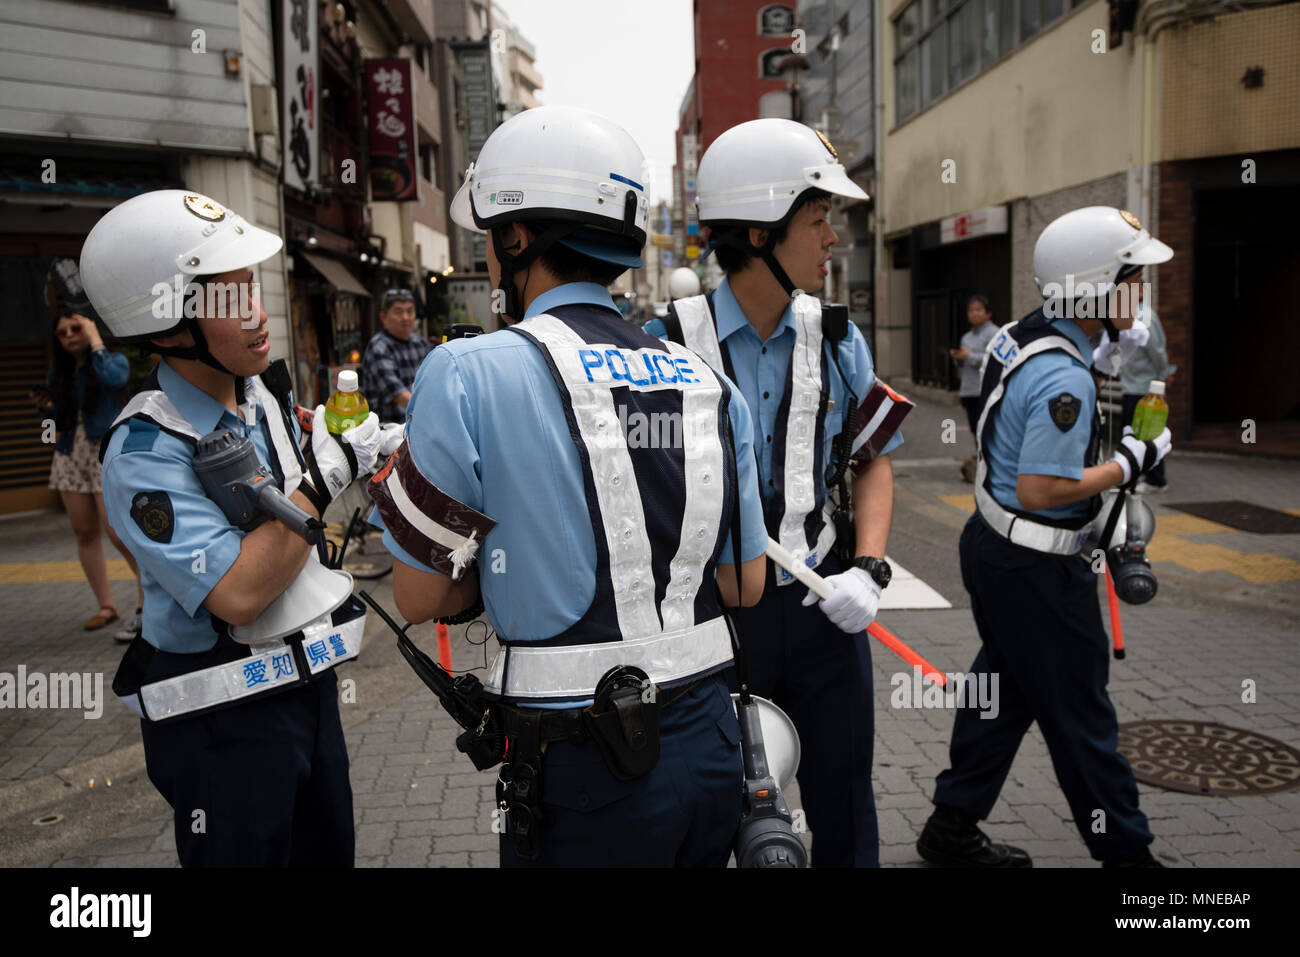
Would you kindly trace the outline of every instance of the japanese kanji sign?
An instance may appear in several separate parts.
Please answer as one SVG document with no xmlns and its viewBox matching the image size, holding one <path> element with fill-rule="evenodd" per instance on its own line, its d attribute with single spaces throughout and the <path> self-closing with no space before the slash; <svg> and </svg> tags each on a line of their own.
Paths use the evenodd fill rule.
<svg viewBox="0 0 1300 957">
<path fill-rule="evenodd" d="M 318 67 L 318 38 L 317 3 L 313 0 L 282 0 L 283 20 L 281 34 L 283 39 L 282 118 L 281 136 L 283 145 L 286 184 L 301 191 L 319 180 Z"/>
<path fill-rule="evenodd" d="M 366 105 L 368 121 L 371 190 L 373 200 L 398 201 L 418 200 L 417 147 L 411 61 L 404 58 L 367 59 L 364 64 Z"/>
</svg>

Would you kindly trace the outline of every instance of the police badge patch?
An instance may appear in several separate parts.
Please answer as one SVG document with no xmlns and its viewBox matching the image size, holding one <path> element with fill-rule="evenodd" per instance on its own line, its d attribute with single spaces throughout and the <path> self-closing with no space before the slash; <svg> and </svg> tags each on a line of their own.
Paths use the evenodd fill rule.
<svg viewBox="0 0 1300 957">
<path fill-rule="evenodd" d="M 1049 412 L 1053 422 L 1062 432 L 1068 432 L 1077 422 L 1082 403 L 1080 399 L 1069 393 L 1063 393 L 1056 397 L 1048 400 Z"/>
<path fill-rule="evenodd" d="M 162 490 L 138 493 L 133 499 L 130 513 L 131 517 L 149 539 L 165 544 L 170 542 L 174 527 L 174 514 L 172 504 L 167 493 Z"/>
</svg>

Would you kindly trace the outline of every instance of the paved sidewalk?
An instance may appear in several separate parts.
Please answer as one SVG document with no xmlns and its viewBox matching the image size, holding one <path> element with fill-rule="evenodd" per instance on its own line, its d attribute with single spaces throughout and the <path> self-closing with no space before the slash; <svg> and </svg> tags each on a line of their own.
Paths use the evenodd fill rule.
<svg viewBox="0 0 1300 957">
<path fill-rule="evenodd" d="M 1184 522 L 1161 502 L 1239 498 L 1276 508 L 1300 509 L 1300 481 L 1292 464 L 1176 456 L 1169 463 L 1173 489 L 1157 503 L 1158 533 L 1152 549 L 1161 592 L 1151 605 L 1123 608 L 1128 658 L 1112 663 L 1110 691 L 1121 720 L 1192 717 L 1249 729 L 1300 746 L 1300 658 L 1295 649 L 1300 591 L 1300 535 L 1249 535 Z M 76 561 L 70 530 L 60 513 L 0 520 L 0 612 L 10 626 L 0 634 L 0 671 L 87 671 L 104 675 L 103 716 L 92 721 L 73 711 L 0 711 L 0 866 L 175 866 L 170 812 L 144 776 L 137 720 L 112 699 L 108 688 L 122 650 L 105 631 L 87 634 L 79 629 L 95 603 L 86 585 L 66 569 L 34 564 Z M 355 702 L 342 703 L 355 798 L 359 866 L 495 866 L 497 836 L 492 832 L 494 772 L 479 773 L 454 749 L 455 727 L 399 656 L 390 632 L 372 615 L 361 660 L 341 668 L 340 678 L 355 681 Z M 979 646 L 957 570 L 955 547 L 971 488 L 956 475 L 970 442 L 962 426 L 955 446 L 942 444 L 940 423 L 961 410 L 923 401 L 907 425 L 908 442 L 896 463 L 897 503 L 890 553 L 954 604 L 952 609 L 887 612 L 881 621 L 944 671 L 966 671 Z M 1182 866 L 1300 866 L 1300 793 L 1236 798 L 1199 797 L 1141 786 L 1141 801 L 1158 838 L 1154 850 L 1167 863 Z M 914 842 L 927 815 L 935 777 L 945 766 L 951 712 L 890 706 L 891 676 L 906 666 L 876 645 L 876 784 L 884 865 L 918 866 Z M 1039 866 L 1094 866 L 1075 830 L 1037 728 L 1029 732 L 987 828 L 991 836 L 1026 848 Z M 456 667 L 481 666 L 485 649 L 467 644 L 464 629 L 453 629 Z M 120 609 L 133 608 L 133 582 L 113 582 Z M 436 656 L 433 628 L 423 626 L 414 632 L 429 654 Z M 1257 682 L 1257 704 L 1241 703 L 1242 680 Z M 387 578 L 370 589 L 386 607 L 393 608 Z M 1261 568 L 1278 580 L 1251 581 Z M 61 819 L 38 827 L 36 819 L 54 815 Z"/>
</svg>

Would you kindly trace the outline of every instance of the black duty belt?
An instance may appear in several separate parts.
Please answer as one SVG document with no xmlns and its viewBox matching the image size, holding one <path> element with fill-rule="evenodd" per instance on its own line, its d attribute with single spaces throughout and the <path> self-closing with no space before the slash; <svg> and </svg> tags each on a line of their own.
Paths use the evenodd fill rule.
<svg viewBox="0 0 1300 957">
<path fill-rule="evenodd" d="M 505 734 L 511 738 L 519 737 L 528 731 L 527 726 L 540 715 L 540 739 L 542 744 L 560 741 L 581 741 L 591 736 L 584 715 L 592 712 L 592 707 L 577 709 L 545 709 L 523 708 L 499 702 L 494 707 Z M 662 710 L 684 697 L 702 683 L 703 679 L 697 679 L 689 683 L 658 694 L 656 700 Z"/>
</svg>

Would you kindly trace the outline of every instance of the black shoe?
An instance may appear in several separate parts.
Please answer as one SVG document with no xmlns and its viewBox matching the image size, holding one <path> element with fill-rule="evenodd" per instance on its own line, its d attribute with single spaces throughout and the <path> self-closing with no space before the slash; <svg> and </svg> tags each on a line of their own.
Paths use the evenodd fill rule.
<svg viewBox="0 0 1300 957">
<path fill-rule="evenodd" d="M 1132 857 L 1122 858 L 1114 858 L 1103 860 L 1102 864 L 1103 868 L 1129 869 L 1136 868 L 1165 868 L 1163 864 L 1158 861 L 1150 852 L 1149 848 L 1144 847 L 1139 854 Z"/>
<path fill-rule="evenodd" d="M 975 819 L 950 807 L 938 805 L 927 822 L 917 843 L 917 849 L 923 859 L 938 866 L 969 868 L 1032 868 L 1032 861 L 1027 853 L 1018 848 L 994 843 L 976 826 Z"/>
</svg>

